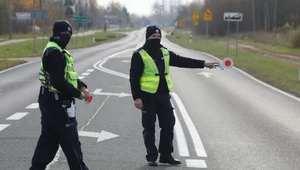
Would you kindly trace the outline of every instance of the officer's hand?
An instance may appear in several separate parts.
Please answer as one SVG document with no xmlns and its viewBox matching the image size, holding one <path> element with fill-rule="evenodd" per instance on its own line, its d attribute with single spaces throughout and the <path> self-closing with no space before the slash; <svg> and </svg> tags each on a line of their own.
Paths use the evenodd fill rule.
<svg viewBox="0 0 300 170">
<path fill-rule="evenodd" d="M 135 107 L 139 109 L 142 109 L 143 107 L 143 103 L 141 99 L 135 99 L 134 102 Z"/>
<path fill-rule="evenodd" d="M 84 87 L 82 87 L 81 90 L 84 94 L 85 98 L 85 102 L 86 101 L 90 98 L 90 92 L 88 91 L 89 90 Z"/>
<path fill-rule="evenodd" d="M 85 95 L 82 91 L 81 94 L 79 98 L 81 100 L 85 99 Z"/>
<path fill-rule="evenodd" d="M 206 62 L 205 61 L 204 66 L 211 69 L 215 67 L 214 64 L 221 64 L 218 62 Z"/>
</svg>

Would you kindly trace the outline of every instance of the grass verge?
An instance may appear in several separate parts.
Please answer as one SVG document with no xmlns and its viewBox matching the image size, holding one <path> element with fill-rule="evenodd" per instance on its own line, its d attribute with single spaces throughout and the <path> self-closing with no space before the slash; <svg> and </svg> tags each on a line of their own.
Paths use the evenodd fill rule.
<svg viewBox="0 0 300 170">
<path fill-rule="evenodd" d="M 6 59 L 2 60 L 0 58 L 0 71 L 3 70 L 4 70 L 11 67 L 21 64 L 25 63 L 27 61 L 19 60 L 4 60 Z"/>
<path fill-rule="evenodd" d="M 36 39 L 36 44 L 35 48 L 36 52 L 34 52 L 34 42 L 33 40 L 29 40 L 24 42 L 18 43 L 9 44 L 0 46 L 0 58 L 15 58 L 28 57 L 41 56 L 44 47 L 41 39 Z M 99 45 L 105 43 L 114 41 L 122 38 L 126 36 L 123 34 L 114 33 L 110 32 L 105 33 L 101 32 L 98 32 L 93 35 L 91 35 L 83 37 L 72 37 L 72 38 L 67 47 L 67 49 L 74 49 L 78 48 L 89 47 Z M 45 38 L 44 45 L 45 46 L 48 40 L 46 39 Z M 95 37 L 95 43 L 93 40 L 94 35 Z"/>
<path fill-rule="evenodd" d="M 257 78 L 280 89 L 281 89 L 299 97 L 300 97 L 300 89 L 298 77 L 299 77 L 299 68 L 295 65 L 284 63 L 280 61 L 271 58 L 267 58 L 246 50 L 239 49 L 239 54 L 237 58 L 235 54 L 235 49 L 229 49 L 229 55 L 234 61 L 236 67 L 247 72 Z M 189 44 L 189 34 L 176 30 L 174 35 L 170 36 L 166 36 L 169 40 L 186 48 L 188 48 L 206 52 L 211 54 L 221 59 L 226 58 L 226 46 L 222 45 L 214 40 L 210 40 L 206 41 L 206 39 L 202 37 L 198 36 L 193 36 L 193 43 Z M 206 48 L 206 42 L 209 43 Z"/>
</svg>

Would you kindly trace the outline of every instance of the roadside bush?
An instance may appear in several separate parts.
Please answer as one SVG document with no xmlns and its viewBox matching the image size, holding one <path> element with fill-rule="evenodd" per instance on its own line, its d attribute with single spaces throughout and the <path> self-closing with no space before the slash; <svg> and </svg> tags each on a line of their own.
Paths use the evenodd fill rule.
<svg viewBox="0 0 300 170">
<path fill-rule="evenodd" d="M 300 48 L 300 28 L 297 29 L 292 31 L 290 31 L 289 35 L 290 39 L 290 43 L 293 48 Z"/>
<path fill-rule="evenodd" d="M 287 22 L 285 24 L 281 29 L 282 32 L 287 33 L 294 29 L 294 24 L 292 24 L 292 25 Z"/>
</svg>

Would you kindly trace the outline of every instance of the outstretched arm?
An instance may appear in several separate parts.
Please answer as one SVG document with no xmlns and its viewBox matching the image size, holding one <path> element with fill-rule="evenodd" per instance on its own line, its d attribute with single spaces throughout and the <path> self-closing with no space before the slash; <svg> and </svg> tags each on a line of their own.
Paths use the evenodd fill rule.
<svg viewBox="0 0 300 170">
<path fill-rule="evenodd" d="M 190 58 L 185 57 L 178 55 L 175 53 L 171 51 L 169 51 L 170 57 L 170 66 L 180 67 L 185 68 L 203 68 L 205 67 L 210 68 L 214 68 L 214 64 L 216 64 L 219 62 L 207 62 L 203 60 L 201 60 Z"/>
</svg>

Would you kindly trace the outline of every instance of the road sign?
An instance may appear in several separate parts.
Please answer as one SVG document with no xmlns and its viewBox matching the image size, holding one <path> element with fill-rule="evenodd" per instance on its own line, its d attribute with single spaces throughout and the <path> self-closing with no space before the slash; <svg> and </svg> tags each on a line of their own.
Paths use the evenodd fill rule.
<svg viewBox="0 0 300 170">
<path fill-rule="evenodd" d="M 243 19 L 243 14 L 238 12 L 227 12 L 225 13 L 224 14 L 224 21 L 241 22 Z"/>
<path fill-rule="evenodd" d="M 198 24 L 198 20 L 193 20 L 193 25 L 197 26 Z"/>
<path fill-rule="evenodd" d="M 30 12 L 12 12 L 11 15 L 11 19 L 22 20 L 31 20 L 32 18 L 32 13 Z"/>
<path fill-rule="evenodd" d="M 104 15 L 104 18 L 107 19 L 117 19 L 119 17 L 115 15 Z"/>
<path fill-rule="evenodd" d="M 195 11 L 192 16 L 193 21 L 194 20 L 196 20 L 200 19 L 200 17 L 197 11 Z"/>
<path fill-rule="evenodd" d="M 203 16 L 204 21 L 212 21 L 213 16 L 212 13 L 209 8 L 207 8 Z"/>
<path fill-rule="evenodd" d="M 31 11 L 32 18 L 35 19 L 44 19 L 48 17 L 48 11 Z"/>
<path fill-rule="evenodd" d="M 88 20 L 86 16 L 75 16 L 74 18 L 74 22 L 83 23 L 89 22 L 88 21 Z"/>
<path fill-rule="evenodd" d="M 179 25 L 180 27 L 184 27 L 184 17 L 181 17 L 179 21 Z"/>
<path fill-rule="evenodd" d="M 229 58 L 224 58 L 222 64 L 223 67 L 226 68 L 231 68 L 232 67 L 234 63 L 232 59 L 228 57 Z"/>
</svg>

